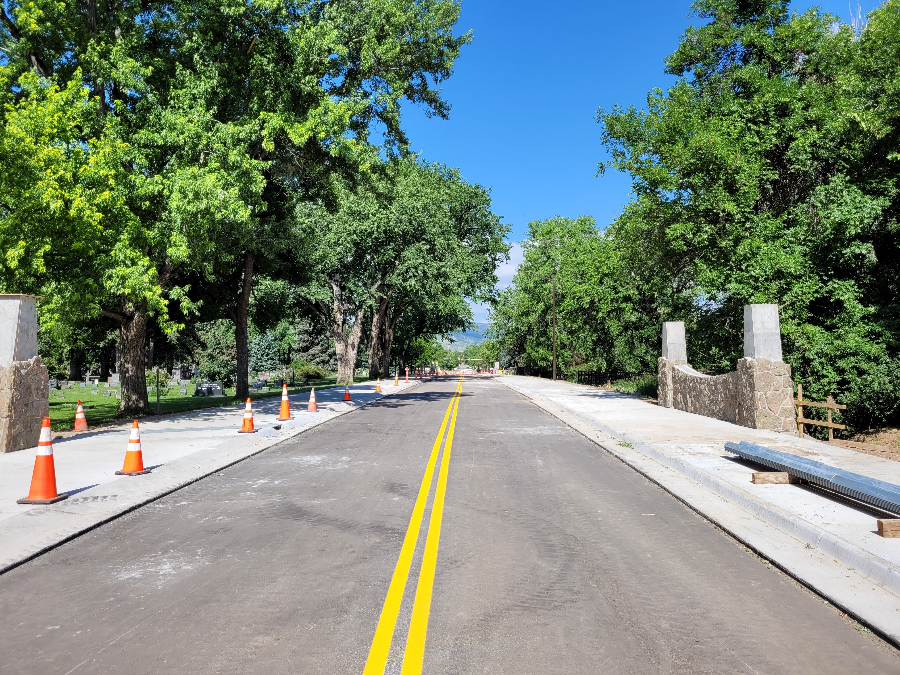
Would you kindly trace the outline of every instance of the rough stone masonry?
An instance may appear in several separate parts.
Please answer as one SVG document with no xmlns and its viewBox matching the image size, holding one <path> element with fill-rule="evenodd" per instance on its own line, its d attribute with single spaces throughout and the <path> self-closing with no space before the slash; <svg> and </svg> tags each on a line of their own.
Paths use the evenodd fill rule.
<svg viewBox="0 0 900 675">
<path fill-rule="evenodd" d="M 37 353 L 37 327 L 36 300 L 35 296 L 0 294 L 0 452 L 11 452 L 36 446 L 43 418 L 49 414 L 48 372 Z"/>
<path fill-rule="evenodd" d="M 778 305 L 747 305 L 744 309 L 744 357 L 738 361 L 736 371 L 717 376 L 710 376 L 696 371 L 687 363 L 684 322 L 665 322 L 662 333 L 662 356 L 659 360 L 658 380 L 660 405 L 732 422 L 746 427 L 782 431 L 797 431 L 790 366 L 782 361 Z"/>
</svg>

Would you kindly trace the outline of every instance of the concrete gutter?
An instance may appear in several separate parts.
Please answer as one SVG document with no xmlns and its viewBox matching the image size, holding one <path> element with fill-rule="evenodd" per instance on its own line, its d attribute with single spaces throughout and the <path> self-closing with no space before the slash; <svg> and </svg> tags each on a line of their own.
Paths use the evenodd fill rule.
<svg viewBox="0 0 900 675">
<path fill-rule="evenodd" d="M 556 402 L 552 403 L 526 387 L 517 386 L 515 380 L 524 378 L 500 377 L 499 381 L 509 388 L 527 397 L 538 406 L 636 470 L 769 561 L 895 645 L 900 647 L 900 566 L 858 546 L 778 506 L 722 480 L 710 472 L 680 459 L 634 434 L 627 434 Z"/>
<path fill-rule="evenodd" d="M 211 435 L 226 436 L 225 442 L 186 455 L 157 467 L 149 474 L 137 477 L 124 476 L 79 492 L 65 500 L 49 506 L 31 507 L 16 515 L 0 520 L 0 575 L 74 538 L 227 467 L 249 458 L 315 427 L 390 396 L 402 393 L 426 380 L 414 380 L 396 387 L 386 387 L 382 394 L 375 394 L 374 384 L 353 387 L 353 394 L 359 403 L 347 404 L 337 399 L 344 394 L 340 388 L 317 391 L 320 413 L 299 413 L 295 419 L 283 422 L 257 423 L 258 433 L 250 435 L 238 435 L 235 429 L 223 432 L 210 428 Z M 199 424 L 209 424 L 204 418 L 217 409 L 207 409 L 184 415 L 197 420 Z M 280 399 L 271 398 L 269 406 L 280 405 Z M 22 451 L 32 458 L 34 452 Z M 27 484 L 20 489 L 27 492 Z"/>
</svg>

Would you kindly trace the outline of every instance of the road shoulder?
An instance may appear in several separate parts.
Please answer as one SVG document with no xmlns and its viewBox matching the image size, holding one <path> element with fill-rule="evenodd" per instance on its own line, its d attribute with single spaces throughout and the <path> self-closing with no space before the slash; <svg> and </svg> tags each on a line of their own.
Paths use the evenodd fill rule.
<svg viewBox="0 0 900 675">
<path fill-rule="evenodd" d="M 523 381 L 530 378 L 503 376 L 498 381 L 525 396 L 538 406 L 668 491 L 681 501 L 774 564 L 895 644 L 900 646 L 900 570 L 895 562 L 851 542 L 780 506 L 729 482 L 699 464 L 697 459 L 652 442 L 613 420 L 602 419 L 602 409 L 587 414 L 582 400 L 566 406 L 566 397 L 557 391 L 553 395 Z M 822 497 L 804 493 L 803 498 L 821 502 L 833 511 L 853 510 Z M 735 440 L 740 440 L 742 427 L 734 427 Z M 648 404 L 647 414 L 651 416 L 653 407 Z"/>
</svg>

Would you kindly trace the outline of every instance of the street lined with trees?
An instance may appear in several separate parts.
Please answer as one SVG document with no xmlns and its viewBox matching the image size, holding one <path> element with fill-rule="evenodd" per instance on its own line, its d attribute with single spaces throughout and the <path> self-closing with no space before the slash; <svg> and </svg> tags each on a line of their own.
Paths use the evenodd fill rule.
<svg viewBox="0 0 900 675">
<path fill-rule="evenodd" d="M 107 370 L 118 353 L 123 415 L 147 410 L 146 368 L 163 363 L 196 362 L 198 353 L 215 352 L 203 366 L 234 382 L 237 398 L 248 395 L 251 342 L 272 331 L 280 333 L 281 365 L 289 365 L 304 346 L 320 353 L 334 345 L 339 381 L 352 381 L 359 344 L 369 342 L 373 373 L 387 371 L 397 330 L 407 339 L 451 333 L 473 320 L 462 296 L 485 300 L 493 292 L 495 267 L 506 256 L 505 228 L 491 212 L 488 191 L 465 182 L 457 171 L 412 158 L 401 122 L 401 102 L 420 106 L 430 115 L 446 118 L 450 107 L 439 91 L 471 34 L 453 35 L 460 7 L 450 0 L 395 3 L 338 1 L 237 3 L 205 2 L 4 2 L 0 26 L 0 103 L 5 107 L 0 137 L 0 291 L 41 295 L 41 344 L 52 367 L 76 371 L 91 364 Z M 286 303 L 272 305 L 275 290 Z"/>
</svg>

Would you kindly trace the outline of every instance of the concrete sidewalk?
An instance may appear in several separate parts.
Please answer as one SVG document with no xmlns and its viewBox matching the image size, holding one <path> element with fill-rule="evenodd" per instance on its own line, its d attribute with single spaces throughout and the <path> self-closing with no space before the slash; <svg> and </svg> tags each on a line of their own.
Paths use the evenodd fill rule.
<svg viewBox="0 0 900 675">
<path fill-rule="evenodd" d="M 316 390 L 318 413 L 307 413 L 308 393 L 289 396 L 293 419 L 279 423 L 280 396 L 254 401 L 255 434 L 237 434 L 243 418 L 244 403 L 141 421 L 142 452 L 145 467 L 153 469 L 151 473 L 139 476 L 117 476 L 114 472 L 121 469 L 128 443 L 130 424 L 54 439 L 54 456 L 58 492 L 70 494 L 68 499 L 52 505 L 18 505 L 15 500 L 28 495 L 36 449 L 0 455 L 0 573 L 94 527 L 318 425 L 383 397 L 402 392 L 419 384 L 414 380 L 395 387 L 388 381 L 382 385 L 383 394 L 376 393 L 372 381 L 350 387 L 352 403 L 343 402 L 344 387 Z"/>
<path fill-rule="evenodd" d="M 745 428 L 730 423 L 659 406 L 634 397 L 602 389 L 529 377 L 501 376 L 499 381 L 525 396 L 653 480 L 763 556 L 893 642 L 900 646 L 900 540 L 878 537 L 875 513 L 831 498 L 803 485 L 753 485 L 750 474 L 761 469 L 739 460 L 723 449 L 726 442 L 745 440 L 900 485 L 900 463 L 811 440 L 775 432 Z"/>
</svg>

